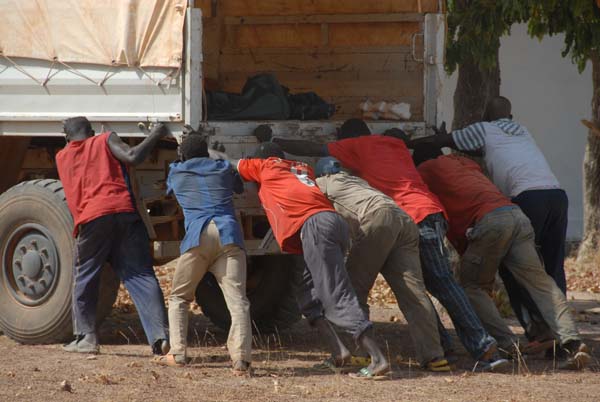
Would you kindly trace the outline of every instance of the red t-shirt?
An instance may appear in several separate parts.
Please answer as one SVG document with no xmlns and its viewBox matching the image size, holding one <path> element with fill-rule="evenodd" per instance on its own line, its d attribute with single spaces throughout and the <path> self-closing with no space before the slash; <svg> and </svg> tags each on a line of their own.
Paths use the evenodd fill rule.
<svg viewBox="0 0 600 402">
<path fill-rule="evenodd" d="M 74 236 L 77 235 L 79 225 L 84 224 L 102 216 L 115 213 L 132 212 L 136 211 L 131 191 L 129 187 L 126 169 L 113 155 L 108 144 L 108 138 L 112 134 L 108 132 L 82 141 L 72 141 L 63 149 L 57 153 L 56 158 L 58 173 L 63 185 L 68 206 L 74 220 Z"/>
<path fill-rule="evenodd" d="M 409 151 L 403 141 L 392 137 L 377 135 L 370 135 L 336 141 L 327 145 L 329 154 L 337 159 L 346 167 L 365 180 L 372 186 L 390 197 L 417 223 L 434 213 L 444 213 L 443 207 L 437 197 L 430 192 L 417 171 Z"/>
<path fill-rule="evenodd" d="M 244 180 L 257 182 L 259 186 L 258 196 L 262 204 L 276 239 L 282 251 L 297 254 L 302 254 L 302 247 L 299 232 L 305 221 L 314 214 L 325 211 L 334 211 L 331 204 L 315 183 L 313 170 L 305 163 L 274 158 L 265 159 L 243 159 L 238 162 L 238 171 Z"/>
<path fill-rule="evenodd" d="M 418 170 L 427 185 L 439 198 L 446 209 L 449 217 L 449 228 L 447 237 L 461 255 L 467 248 L 466 230 L 477 222 L 486 214 L 497 208 L 513 205 L 483 173 L 479 165 L 470 159 L 456 155 L 446 155 L 419 164 Z"/>
</svg>

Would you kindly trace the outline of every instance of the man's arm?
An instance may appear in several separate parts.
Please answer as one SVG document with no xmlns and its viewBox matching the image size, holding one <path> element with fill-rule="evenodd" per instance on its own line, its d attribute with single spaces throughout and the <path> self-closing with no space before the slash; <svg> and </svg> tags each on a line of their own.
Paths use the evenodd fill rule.
<svg viewBox="0 0 600 402">
<path fill-rule="evenodd" d="M 132 147 L 122 141 L 120 137 L 113 131 L 109 137 L 108 142 L 110 150 L 117 160 L 126 164 L 135 166 L 143 162 L 161 139 L 169 135 L 170 133 L 166 126 L 162 122 L 154 125 L 148 136 L 139 144 Z"/>
<path fill-rule="evenodd" d="M 273 138 L 272 141 L 280 146 L 284 152 L 295 155 L 300 156 L 328 156 L 326 144 L 323 144 L 310 141 L 302 140 L 291 140 L 279 138 Z"/>
</svg>

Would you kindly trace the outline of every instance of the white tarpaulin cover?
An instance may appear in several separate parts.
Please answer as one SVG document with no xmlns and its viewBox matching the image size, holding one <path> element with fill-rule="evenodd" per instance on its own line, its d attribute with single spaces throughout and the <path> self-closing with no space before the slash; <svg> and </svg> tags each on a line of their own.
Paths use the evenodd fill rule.
<svg viewBox="0 0 600 402">
<path fill-rule="evenodd" d="M 183 46 L 183 29 L 187 0 L 0 0 L 0 52 L 9 57 L 23 57 L 70 63 L 87 63 L 107 65 L 149 66 L 158 67 L 177 67 L 181 65 Z"/>
</svg>

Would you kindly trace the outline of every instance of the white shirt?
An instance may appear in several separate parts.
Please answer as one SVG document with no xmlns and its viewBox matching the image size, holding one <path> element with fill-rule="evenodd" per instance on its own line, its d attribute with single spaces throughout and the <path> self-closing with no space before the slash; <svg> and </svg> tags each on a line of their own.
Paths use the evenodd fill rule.
<svg viewBox="0 0 600 402">
<path fill-rule="evenodd" d="M 560 185 L 532 136 L 525 127 L 509 119 L 501 119 L 491 122 L 481 122 L 473 124 L 463 129 L 452 132 L 453 139 L 459 150 L 468 151 L 483 149 L 485 163 L 489 174 L 493 182 L 506 196 L 514 198 L 524 191 L 544 189 L 559 189 Z"/>
</svg>

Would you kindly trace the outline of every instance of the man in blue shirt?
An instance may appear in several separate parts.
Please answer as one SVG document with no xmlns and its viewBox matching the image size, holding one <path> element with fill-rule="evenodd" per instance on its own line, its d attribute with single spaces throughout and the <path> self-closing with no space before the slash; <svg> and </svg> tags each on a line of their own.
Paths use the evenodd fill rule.
<svg viewBox="0 0 600 402">
<path fill-rule="evenodd" d="M 242 193 L 243 183 L 228 161 L 210 159 L 207 144 L 202 135 L 192 134 L 186 137 L 180 147 L 181 160 L 171 164 L 167 182 L 167 193 L 174 193 L 184 213 L 186 235 L 181 244 L 181 255 L 174 274 L 171 294 L 169 298 L 169 320 L 171 349 L 169 354 L 156 359 L 157 363 L 170 366 L 183 366 L 186 362 L 186 344 L 189 304 L 193 301 L 196 288 L 206 272 L 212 272 L 221 288 L 231 316 L 231 324 L 227 346 L 233 362 L 233 372 L 237 375 L 248 373 L 251 360 L 251 345 L 252 337 L 249 302 L 246 296 L 246 259 L 241 228 L 236 219 L 233 202 L 233 192 Z"/>
</svg>

